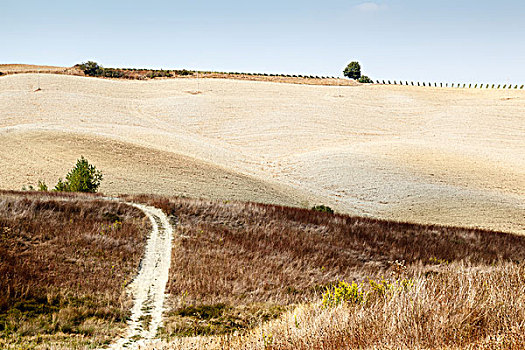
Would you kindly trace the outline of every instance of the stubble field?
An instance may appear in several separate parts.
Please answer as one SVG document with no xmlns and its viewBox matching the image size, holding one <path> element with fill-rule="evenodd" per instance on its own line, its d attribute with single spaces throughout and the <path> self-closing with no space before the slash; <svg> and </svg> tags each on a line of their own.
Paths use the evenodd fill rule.
<svg viewBox="0 0 525 350">
<path fill-rule="evenodd" d="M 362 85 L 349 87 L 296 85 L 219 79 L 176 79 L 145 81 L 120 81 L 60 75 L 19 74 L 0 77 L 0 188 L 17 189 L 42 179 L 52 185 L 83 154 L 106 174 L 101 190 L 106 193 L 143 193 L 257 201 L 298 206 L 311 206 L 318 203 L 330 205 L 340 212 L 406 221 L 478 227 L 525 233 L 525 124 L 522 113 L 525 107 L 524 91 L 506 90 L 474 90 Z"/>
</svg>

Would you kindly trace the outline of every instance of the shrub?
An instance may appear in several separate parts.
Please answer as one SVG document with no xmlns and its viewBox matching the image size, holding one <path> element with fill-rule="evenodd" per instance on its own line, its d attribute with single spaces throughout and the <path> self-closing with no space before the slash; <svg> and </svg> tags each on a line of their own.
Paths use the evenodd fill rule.
<svg viewBox="0 0 525 350">
<path fill-rule="evenodd" d="M 373 81 L 367 76 L 364 75 L 360 77 L 358 81 L 361 83 L 373 83 Z"/>
<path fill-rule="evenodd" d="M 414 281 L 411 279 L 403 279 L 390 281 L 383 278 L 377 281 L 369 278 L 368 286 L 354 282 L 351 284 L 341 281 L 335 286 L 327 288 L 323 294 L 322 303 L 323 307 L 334 307 L 343 303 L 352 304 L 358 304 L 370 302 L 386 296 L 387 294 L 392 296 L 396 293 L 405 292 L 411 289 L 414 285 Z"/>
<path fill-rule="evenodd" d="M 112 78 L 120 78 L 124 75 L 122 71 L 116 69 L 108 68 L 104 68 L 106 69 L 102 69 L 102 76 Z"/>
<path fill-rule="evenodd" d="M 46 183 L 44 181 L 40 180 L 39 179 L 37 186 L 38 191 L 45 192 L 49 191 L 48 190 L 48 187 Z"/>
<path fill-rule="evenodd" d="M 323 205 L 317 205 L 313 207 L 312 206 L 312 210 L 320 212 L 324 212 L 333 214 L 334 212 L 335 211 L 331 208 L 327 206 Z"/>
<path fill-rule="evenodd" d="M 347 78 L 358 80 L 361 76 L 361 67 L 359 63 L 355 61 L 351 62 L 350 62 L 344 70 L 343 72 L 344 76 L 349 77 Z"/>
<path fill-rule="evenodd" d="M 102 173 L 92 165 L 82 156 L 81 158 L 77 160 L 76 166 L 67 174 L 65 180 L 60 179 L 55 187 L 54 191 L 65 192 L 88 192 L 92 193 L 97 192 L 98 188 L 103 177 Z"/>
<path fill-rule="evenodd" d="M 175 70 L 175 74 L 178 75 L 184 76 L 193 75 L 193 73 L 185 69 L 181 69 L 183 70 Z"/>
<path fill-rule="evenodd" d="M 0 76 L 2 76 L 6 73 L 1 72 L 0 71 Z"/>
<path fill-rule="evenodd" d="M 339 305 L 343 303 L 358 304 L 364 302 L 365 298 L 365 295 L 358 284 L 354 282 L 351 285 L 341 280 L 338 285 L 331 288 L 327 288 L 323 296 L 322 304 L 326 307 L 331 307 Z"/>
<path fill-rule="evenodd" d="M 522 89 L 523 89 L 525 85 L 523 85 L 519 88 Z"/>
<path fill-rule="evenodd" d="M 93 61 L 86 61 L 76 66 L 83 71 L 85 75 L 92 76 L 100 76 L 104 73 L 104 68 L 97 63 Z"/>
</svg>

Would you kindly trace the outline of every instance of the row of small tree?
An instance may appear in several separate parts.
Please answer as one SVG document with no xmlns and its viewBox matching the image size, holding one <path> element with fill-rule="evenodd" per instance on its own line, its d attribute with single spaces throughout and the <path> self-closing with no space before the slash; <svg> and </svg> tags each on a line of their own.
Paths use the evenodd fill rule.
<svg viewBox="0 0 525 350">
<path fill-rule="evenodd" d="M 355 61 L 349 63 L 343 72 L 344 76 L 358 81 L 362 83 L 375 83 L 370 78 L 361 74 L 361 67 L 359 63 Z M 450 87 L 455 88 L 477 88 L 494 89 L 524 89 L 525 85 L 499 84 L 500 85 L 492 84 L 483 84 L 451 83 Z M 382 80 L 383 81 L 376 80 L 376 84 L 391 85 L 405 85 L 429 87 L 449 87 L 449 85 L 449 83 L 433 83 L 417 82 L 411 82 L 405 81 L 405 83 L 402 81 L 396 82 L 398 81 Z"/>
<path fill-rule="evenodd" d="M 524 89 L 525 85 L 501 84 L 486 84 L 458 83 L 432 83 L 418 82 L 398 81 L 383 80 L 381 81 L 377 80 L 375 83 L 385 85 L 405 85 L 429 87 L 448 87 L 455 88 L 494 89 Z"/>
</svg>

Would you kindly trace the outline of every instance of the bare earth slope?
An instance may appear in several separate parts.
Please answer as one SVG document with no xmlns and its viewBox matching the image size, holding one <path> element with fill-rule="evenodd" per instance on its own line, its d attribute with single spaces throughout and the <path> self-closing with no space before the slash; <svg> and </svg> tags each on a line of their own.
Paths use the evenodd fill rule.
<svg viewBox="0 0 525 350">
<path fill-rule="evenodd" d="M 175 79 L 155 81 L 117 81 L 59 75 L 19 74 L 0 78 L 0 187 L 17 189 L 42 177 L 50 183 L 67 171 L 82 153 L 106 173 L 104 193 L 144 192 L 252 200 L 297 205 L 324 203 L 344 212 L 420 222 L 476 226 L 525 233 L 525 118 L 525 92 L 513 90 L 475 90 L 381 86 L 337 87 L 296 85 L 214 79 Z M 38 83 L 42 91 L 35 92 Z"/>
</svg>

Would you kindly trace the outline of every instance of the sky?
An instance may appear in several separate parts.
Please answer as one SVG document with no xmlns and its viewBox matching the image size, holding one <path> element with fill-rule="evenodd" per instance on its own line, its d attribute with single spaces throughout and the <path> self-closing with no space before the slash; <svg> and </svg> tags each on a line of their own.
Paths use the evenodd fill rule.
<svg viewBox="0 0 525 350">
<path fill-rule="evenodd" d="M 163 0 L 96 0 L 84 1 L 0 0 L 0 63 L 20 63 L 70 66 L 91 59 L 107 67 L 123 67 L 177 69 L 181 68 L 202 70 L 342 76 L 343 69 L 351 61 L 360 61 L 363 73 L 374 79 L 440 82 L 507 83 L 525 83 L 525 0 L 389 0 L 373 1 L 345 0 L 267 0 L 263 1 Z"/>
</svg>

